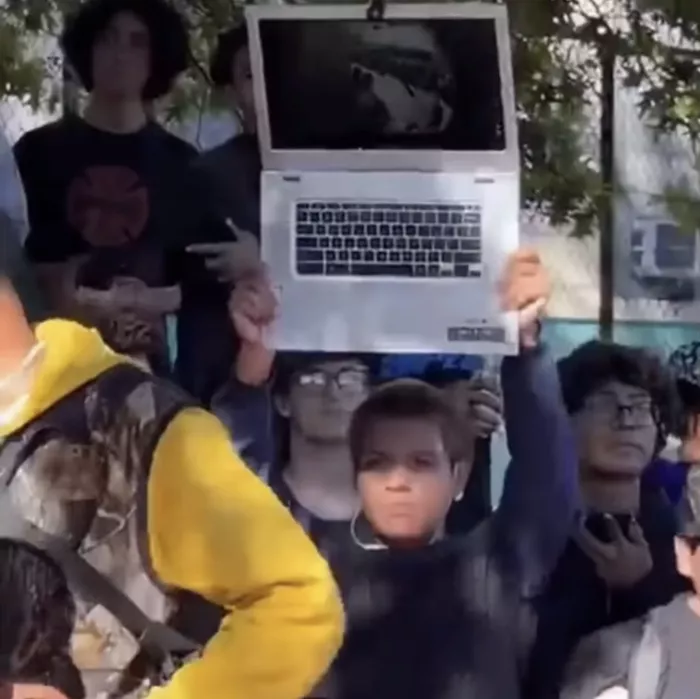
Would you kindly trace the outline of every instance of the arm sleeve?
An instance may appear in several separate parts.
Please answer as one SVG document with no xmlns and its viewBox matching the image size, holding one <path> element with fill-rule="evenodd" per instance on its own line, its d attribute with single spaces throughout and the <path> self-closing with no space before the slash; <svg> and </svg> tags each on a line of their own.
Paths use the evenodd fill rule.
<svg viewBox="0 0 700 699">
<path fill-rule="evenodd" d="M 166 430 L 155 451 L 148 488 L 148 527 L 151 562 L 163 584 L 196 593 L 228 610 L 217 634 L 211 639 L 200 658 L 180 668 L 167 686 L 152 690 L 151 697 L 178 699 L 243 697 L 247 699 L 297 699 L 306 695 L 327 669 L 339 647 L 343 632 L 343 614 L 338 592 L 327 564 L 301 529 L 271 491 L 239 458 L 225 429 L 215 417 L 199 409 L 187 409 L 177 416 Z"/>
<path fill-rule="evenodd" d="M 578 459 L 570 420 L 562 400 L 556 365 L 543 347 L 532 350 L 522 350 L 519 356 L 504 358 L 502 369 L 505 420 L 509 449 L 512 459 L 507 472 L 501 502 L 496 515 L 496 526 L 501 555 L 509 570 L 516 571 L 524 595 L 528 597 L 538 593 L 555 565 L 567 542 L 575 516 L 579 510 Z"/>
<path fill-rule="evenodd" d="M 266 474 L 277 457 L 275 439 L 273 402 L 269 386 L 253 387 L 232 379 L 227 382 L 213 397 L 211 409 L 227 429 L 236 449 L 249 468 L 253 469 L 258 475 Z"/>
</svg>

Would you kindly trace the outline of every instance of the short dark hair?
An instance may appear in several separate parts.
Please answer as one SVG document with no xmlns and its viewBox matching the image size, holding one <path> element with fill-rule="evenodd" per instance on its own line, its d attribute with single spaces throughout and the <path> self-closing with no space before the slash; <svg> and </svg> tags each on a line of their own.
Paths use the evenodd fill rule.
<svg viewBox="0 0 700 699">
<path fill-rule="evenodd" d="M 248 46 L 248 38 L 247 27 L 245 23 L 241 23 L 218 35 L 216 46 L 210 59 L 210 77 L 214 87 L 223 88 L 233 84 L 232 64 L 235 56 L 240 50 Z"/>
<path fill-rule="evenodd" d="M 353 415 L 349 430 L 348 438 L 352 461 L 355 469 L 359 471 L 368 433 L 374 423 L 382 419 L 426 419 L 435 420 L 440 426 L 445 449 L 453 465 L 465 458 L 463 428 L 454 410 L 440 389 L 416 379 L 399 379 L 382 385 L 358 407 Z"/>
<path fill-rule="evenodd" d="M 650 396 L 659 433 L 659 446 L 663 445 L 670 430 L 677 418 L 678 404 L 674 382 L 660 358 L 645 350 L 616 343 L 593 340 L 581 345 L 558 363 L 559 376 L 563 399 L 569 414 L 574 414 L 582 408 L 587 398 L 605 384 L 611 381 L 615 381 L 644 390 Z"/>
<path fill-rule="evenodd" d="M 76 615 L 76 604 L 65 577 L 59 566 L 45 553 L 24 543 L 8 539 L 0 539 L 0 596 L 2 608 L 0 615 L 0 681 L 11 683 L 19 682 L 43 684 L 57 689 L 70 699 L 83 699 L 85 691 L 79 671 L 71 659 L 71 641 Z"/>
<path fill-rule="evenodd" d="M 142 95 L 143 99 L 148 101 L 158 99 L 169 92 L 177 76 L 187 68 L 189 53 L 188 33 L 184 18 L 167 0 L 87 0 L 67 22 L 60 43 L 68 62 L 76 72 L 84 88 L 89 91 L 93 90 L 92 52 L 96 40 L 118 13 L 127 12 L 134 14 L 147 26 L 150 40 L 150 73 Z"/>
</svg>

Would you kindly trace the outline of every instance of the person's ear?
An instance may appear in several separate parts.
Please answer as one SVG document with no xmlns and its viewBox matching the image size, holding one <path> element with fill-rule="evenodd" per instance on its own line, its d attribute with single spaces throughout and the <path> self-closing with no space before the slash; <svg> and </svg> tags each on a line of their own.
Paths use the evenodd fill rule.
<svg viewBox="0 0 700 699">
<path fill-rule="evenodd" d="M 692 577 L 692 561 L 691 563 L 692 554 L 689 545 L 679 537 L 675 537 L 674 544 L 677 570 L 681 576 L 688 578 Z"/>
<path fill-rule="evenodd" d="M 288 396 L 276 395 L 274 398 L 274 405 L 276 410 L 280 416 L 286 419 L 289 419 L 291 414 L 290 405 Z"/>
<path fill-rule="evenodd" d="M 463 460 L 456 463 L 453 470 L 453 500 L 457 502 L 462 500 L 467 484 L 469 475 L 471 468 L 471 464 L 465 460 Z"/>
</svg>

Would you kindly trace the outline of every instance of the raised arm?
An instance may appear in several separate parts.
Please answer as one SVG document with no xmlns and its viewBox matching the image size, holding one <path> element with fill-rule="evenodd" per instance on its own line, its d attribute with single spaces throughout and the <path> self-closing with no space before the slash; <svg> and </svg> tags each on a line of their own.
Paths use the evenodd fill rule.
<svg viewBox="0 0 700 699">
<path fill-rule="evenodd" d="M 513 264 L 522 271 L 511 271 L 509 287 L 515 296 L 510 305 L 520 309 L 521 351 L 518 356 L 504 358 L 502 366 L 502 377 L 505 421 L 511 461 L 506 476 L 502 499 L 496 514 L 497 554 L 507 569 L 516 573 L 524 595 L 530 596 L 538 592 L 565 547 L 578 506 L 578 467 L 573 433 L 561 395 L 556 364 L 540 342 L 538 316 L 542 311 L 549 293 L 548 284 L 537 255 L 527 261 L 514 258 Z"/>
<path fill-rule="evenodd" d="M 274 424 L 274 408 L 269 383 L 275 353 L 266 347 L 265 333 L 276 312 L 276 301 L 265 275 L 258 269 L 238 280 L 230 299 L 229 310 L 231 321 L 240 340 L 240 348 L 227 381 L 213 397 L 211 408 L 227 428 L 240 454 L 249 467 L 262 475 L 277 457 Z"/>
</svg>

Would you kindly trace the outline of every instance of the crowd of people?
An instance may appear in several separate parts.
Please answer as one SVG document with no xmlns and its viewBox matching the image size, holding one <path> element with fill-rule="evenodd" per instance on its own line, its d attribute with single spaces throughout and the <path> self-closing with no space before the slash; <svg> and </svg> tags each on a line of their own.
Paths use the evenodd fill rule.
<svg viewBox="0 0 700 699">
<path fill-rule="evenodd" d="M 499 375 L 432 363 L 421 371 L 388 380 L 379 355 L 275 352 L 268 339 L 278 311 L 274 287 L 259 259 L 259 150 L 245 25 L 222 33 L 211 61 L 211 81 L 228 94 L 240 118 L 241 134 L 203 155 L 162 128 L 150 115 L 188 63 L 188 33 L 183 19 L 166 0 L 86 0 L 65 27 L 61 47 L 88 94 L 86 109 L 24 134 L 12 150 L 18 168 L 0 166 L 0 194 L 22 190 L 11 207 L 0 201 L 0 697 L 27 699 L 142 696 L 277 699 L 695 699 L 700 676 L 700 342 L 679 348 L 666 363 L 644 349 L 593 340 L 555 362 L 542 339 L 542 322 L 551 290 L 538 252 L 522 248 L 509 257 L 498 290 L 503 308 L 519 315 L 520 353 L 503 359 Z M 511 458 L 500 500 L 492 509 L 489 486 L 489 439 L 504 428 Z"/>
</svg>

